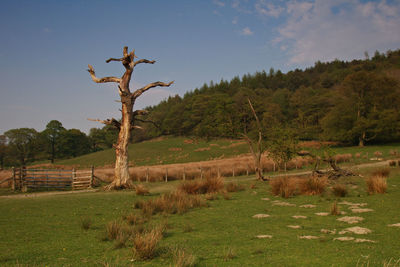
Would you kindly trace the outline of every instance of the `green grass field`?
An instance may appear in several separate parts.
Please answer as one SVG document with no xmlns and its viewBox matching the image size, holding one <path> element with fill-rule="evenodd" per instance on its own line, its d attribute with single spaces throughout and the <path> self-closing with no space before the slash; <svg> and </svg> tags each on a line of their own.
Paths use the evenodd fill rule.
<svg viewBox="0 0 400 267">
<path fill-rule="evenodd" d="M 174 247 L 181 247 L 196 257 L 196 266 L 400 266 L 392 264 L 400 258 L 400 227 L 387 227 L 388 224 L 400 223 L 400 168 L 392 168 L 388 183 L 388 190 L 387 194 L 367 195 L 364 178 L 357 177 L 347 178 L 340 178 L 339 182 L 347 185 L 349 196 L 340 199 L 333 196 L 329 190 L 321 196 L 298 196 L 287 199 L 271 196 L 268 183 L 256 182 L 250 177 L 236 177 L 234 180 L 245 186 L 246 190 L 239 192 L 231 193 L 231 199 L 227 200 L 220 196 L 217 200 L 207 201 L 208 207 L 196 208 L 182 215 L 153 215 L 151 224 L 168 220 L 168 229 L 158 248 L 156 258 L 149 261 L 135 260 L 130 242 L 125 248 L 116 249 L 112 241 L 101 241 L 107 223 L 131 212 L 140 212 L 132 207 L 136 200 L 153 198 L 174 188 L 178 182 L 148 184 L 151 196 L 136 196 L 133 191 L 117 192 L 103 192 L 50 196 L 31 198 L 0 198 L 0 266 L 173 266 L 173 258 L 170 252 Z M 339 205 L 341 210 L 347 212 L 347 216 L 361 216 L 365 220 L 355 225 L 337 221 L 337 216 L 316 216 L 317 212 L 329 212 L 334 200 L 358 203 L 367 203 L 366 207 L 375 211 L 353 215 L 346 205 Z M 354 226 L 369 228 L 373 232 L 367 235 L 345 234 L 322 234 L 321 229 L 340 230 Z M 333 239 L 341 236 L 348 236 L 376 241 L 376 243 L 356 243 L 352 241 L 341 242 Z M 84 218 L 89 218 L 93 223 L 89 230 L 82 229 L 80 221 Z M 273 206 L 275 200 L 285 201 L 297 206 Z M 268 218 L 256 219 L 251 216 L 261 213 L 270 214 Z M 299 239 L 304 235 L 312 235 L 320 238 L 313 240 Z M 257 239 L 256 235 L 272 235 L 272 239 Z M 316 208 L 300 208 L 304 204 L 315 204 Z M 293 219 L 292 215 L 305 215 L 307 219 Z M 286 225 L 300 225 L 301 229 L 290 229 Z M 371 170 L 363 170 L 362 174 L 367 178 Z M 391 259 L 392 265 L 383 265 Z M 257 187 L 250 188 L 251 183 Z"/>
<path fill-rule="evenodd" d="M 249 152 L 248 145 L 242 140 L 234 140 L 220 139 L 208 141 L 200 139 L 194 140 L 182 137 L 166 137 L 162 138 L 129 145 L 129 157 L 132 166 L 144 166 L 166 164 L 194 162 L 223 158 L 229 158 Z M 115 153 L 114 149 L 109 149 L 70 159 L 56 161 L 56 165 L 73 165 L 83 167 L 112 165 L 115 160 Z M 375 157 L 374 152 L 378 151 L 382 152 L 384 158 L 390 157 L 390 151 L 395 150 L 400 151 L 400 144 L 389 144 L 387 145 L 356 147 L 335 147 L 331 148 L 332 152 L 338 154 L 352 153 L 353 157 L 356 153 L 361 153 L 361 158 L 354 158 L 354 163 L 368 162 L 370 157 Z M 308 149 L 317 154 L 323 154 L 324 149 Z M 368 156 L 364 159 L 362 156 Z"/>
</svg>

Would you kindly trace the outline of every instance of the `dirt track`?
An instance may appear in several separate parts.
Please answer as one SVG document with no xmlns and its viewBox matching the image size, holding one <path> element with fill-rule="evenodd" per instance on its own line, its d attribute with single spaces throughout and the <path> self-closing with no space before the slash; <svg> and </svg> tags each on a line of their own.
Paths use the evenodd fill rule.
<svg viewBox="0 0 400 267">
<path fill-rule="evenodd" d="M 48 192 L 30 193 L 24 194 L 10 195 L 0 196 L 0 199 L 19 198 L 25 198 L 42 197 L 55 195 L 74 194 L 81 193 L 96 192 L 100 190 L 94 189 L 86 189 L 88 190 L 70 191 Z M 364 168 L 375 167 L 388 166 L 389 162 L 393 160 L 394 159 L 390 160 L 382 161 L 370 163 L 365 163 L 349 167 L 349 169 L 359 169 Z M 281 174 L 269 176 L 270 178 L 284 176 L 292 176 L 307 175 L 312 173 L 312 171 L 304 171 L 302 172 L 295 172 L 287 174 Z M 238 177 L 233 180 L 253 180 L 255 176 L 253 176 L 246 178 L 242 178 Z M 395 159 L 398 160 L 400 159 Z"/>
</svg>

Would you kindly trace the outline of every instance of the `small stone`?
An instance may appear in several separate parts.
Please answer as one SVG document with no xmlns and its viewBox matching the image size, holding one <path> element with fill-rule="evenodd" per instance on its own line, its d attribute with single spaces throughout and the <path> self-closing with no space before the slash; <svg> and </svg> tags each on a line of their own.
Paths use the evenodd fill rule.
<svg viewBox="0 0 400 267">
<path fill-rule="evenodd" d="M 304 204 L 306 205 L 302 205 L 299 207 L 306 208 L 315 208 L 316 206 L 317 205 L 309 204 Z"/>
<path fill-rule="evenodd" d="M 370 229 L 356 226 L 356 227 L 347 228 L 339 232 L 339 234 L 353 233 L 356 234 L 368 234 L 372 232 Z"/>
<path fill-rule="evenodd" d="M 340 237 L 332 239 L 335 241 L 335 240 L 342 241 L 350 241 L 354 240 L 354 237 Z"/>
<path fill-rule="evenodd" d="M 360 239 L 358 238 L 353 241 L 356 243 L 365 243 L 366 242 L 371 243 L 375 243 L 377 242 L 372 240 L 366 239 Z"/>
<path fill-rule="evenodd" d="M 288 228 L 295 229 L 299 229 L 302 227 L 299 225 L 287 225 Z"/>
<path fill-rule="evenodd" d="M 391 227 L 400 227 L 400 223 L 398 223 L 389 225 L 387 226 Z"/>
<path fill-rule="evenodd" d="M 273 206 L 297 206 L 294 204 L 290 203 L 277 200 L 276 200 L 274 201 L 273 202 Z"/>
<path fill-rule="evenodd" d="M 352 224 L 360 222 L 364 220 L 364 218 L 356 216 L 353 217 L 347 216 L 339 218 L 337 220 L 342 222 L 346 222 L 347 223 Z"/>
<path fill-rule="evenodd" d="M 327 234 L 336 234 L 336 229 L 331 230 L 327 229 L 321 229 L 321 232 Z"/>
<path fill-rule="evenodd" d="M 353 213 L 362 213 L 374 211 L 373 209 L 365 208 L 353 208 L 351 209 Z"/>
<path fill-rule="evenodd" d="M 272 237 L 272 235 L 257 235 L 256 237 L 260 239 L 267 239 L 265 238 L 271 239 Z"/>
<path fill-rule="evenodd" d="M 320 212 L 318 213 L 314 213 L 318 216 L 327 216 L 330 214 L 327 212 Z"/>
<path fill-rule="evenodd" d="M 251 217 L 253 218 L 257 218 L 257 219 L 270 217 L 270 215 L 268 214 L 257 214 Z"/>
<path fill-rule="evenodd" d="M 261 200 L 267 201 L 271 200 L 268 198 L 262 198 Z"/>
<path fill-rule="evenodd" d="M 296 215 L 292 216 L 292 218 L 299 219 L 306 219 L 307 217 L 308 216 L 299 215 Z"/>
</svg>

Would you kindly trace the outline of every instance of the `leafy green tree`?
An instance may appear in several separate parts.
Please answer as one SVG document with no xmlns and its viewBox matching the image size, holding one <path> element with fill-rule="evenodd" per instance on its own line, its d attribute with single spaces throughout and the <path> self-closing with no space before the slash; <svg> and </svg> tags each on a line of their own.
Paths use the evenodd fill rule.
<svg viewBox="0 0 400 267">
<path fill-rule="evenodd" d="M 273 127 L 268 133 L 268 139 L 267 144 L 268 150 L 268 154 L 274 161 L 279 167 L 281 169 L 283 168 L 286 172 L 286 164 L 297 154 L 298 148 L 297 144 L 299 143 L 294 130 L 287 127 L 277 127 Z"/>
<path fill-rule="evenodd" d="M 85 154 L 89 153 L 91 150 L 90 140 L 88 136 L 84 133 L 77 129 L 71 129 L 64 131 L 61 133 L 60 142 L 61 152 L 63 157 L 76 157 Z"/>
<path fill-rule="evenodd" d="M 48 155 L 50 160 L 53 164 L 56 157 L 57 158 L 60 154 L 60 148 L 61 150 L 60 143 L 60 139 L 62 134 L 65 130 L 65 129 L 62 125 L 62 123 L 56 120 L 52 120 L 47 124 L 45 129 L 41 134 L 43 137 L 45 141 L 45 151 Z"/>
<path fill-rule="evenodd" d="M 12 129 L 8 131 L 3 134 L 7 137 L 10 150 L 10 155 L 16 159 L 21 166 L 25 166 L 27 162 L 35 160 L 35 155 L 37 152 L 36 146 L 38 135 L 37 130 L 30 128 L 20 128 L 18 129 Z"/>
</svg>

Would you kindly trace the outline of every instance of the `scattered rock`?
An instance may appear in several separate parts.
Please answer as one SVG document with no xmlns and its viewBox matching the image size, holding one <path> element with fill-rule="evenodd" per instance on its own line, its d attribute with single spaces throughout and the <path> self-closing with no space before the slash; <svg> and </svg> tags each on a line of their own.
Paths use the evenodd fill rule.
<svg viewBox="0 0 400 267">
<path fill-rule="evenodd" d="M 272 237 L 272 235 L 257 235 L 256 238 L 263 239 L 269 238 L 270 240 Z"/>
<path fill-rule="evenodd" d="M 321 229 L 321 232 L 327 234 L 336 234 L 336 229 L 331 230 L 327 229 Z"/>
<path fill-rule="evenodd" d="M 257 214 L 251 217 L 253 218 L 257 218 L 257 219 L 270 217 L 270 215 L 268 214 Z"/>
<path fill-rule="evenodd" d="M 369 212 L 373 211 L 373 209 L 365 208 L 353 208 L 351 209 L 353 213 L 362 213 Z"/>
<path fill-rule="evenodd" d="M 267 201 L 271 200 L 268 198 L 262 198 L 261 200 Z"/>
<path fill-rule="evenodd" d="M 256 195 L 258 193 L 256 191 L 252 191 L 251 194 Z"/>
<path fill-rule="evenodd" d="M 320 237 L 315 236 L 308 235 L 304 236 L 299 236 L 299 239 L 317 239 Z"/>
<path fill-rule="evenodd" d="M 318 213 L 314 213 L 318 216 L 327 216 L 330 214 L 327 212 L 320 212 Z"/>
<path fill-rule="evenodd" d="M 391 227 L 400 227 L 400 223 L 398 223 L 389 225 L 387 226 Z"/>
<path fill-rule="evenodd" d="M 347 216 L 339 218 L 336 220 L 344 222 L 351 224 L 357 223 L 363 221 L 364 219 L 364 218 L 356 216 L 352 217 L 350 216 Z"/>
<path fill-rule="evenodd" d="M 296 229 L 300 229 L 302 227 L 299 225 L 287 225 L 288 228 Z"/>
<path fill-rule="evenodd" d="M 299 219 L 306 219 L 307 217 L 308 216 L 299 215 L 296 215 L 292 216 L 292 218 Z"/>
<path fill-rule="evenodd" d="M 341 201 L 343 202 L 337 203 L 343 205 L 354 206 L 363 207 L 369 205 L 366 203 L 354 203 L 346 201 Z"/>
<path fill-rule="evenodd" d="M 351 241 L 355 239 L 354 237 L 340 237 L 332 239 L 335 241 L 335 240 L 342 241 Z"/>
<path fill-rule="evenodd" d="M 276 200 L 274 201 L 273 202 L 273 206 L 297 206 L 294 204 L 290 203 L 277 200 Z"/>
<path fill-rule="evenodd" d="M 339 211 L 340 216 L 341 215 L 344 215 L 348 213 L 344 211 Z"/>
<path fill-rule="evenodd" d="M 358 238 L 353 241 L 356 243 L 365 243 L 366 242 L 371 243 L 375 243 L 377 242 L 372 240 L 366 239 L 360 239 Z"/>
<path fill-rule="evenodd" d="M 356 227 L 347 228 L 339 232 L 339 234 L 353 233 L 356 234 L 368 234 L 372 232 L 370 229 L 356 226 Z"/>
<path fill-rule="evenodd" d="M 299 207 L 306 208 L 315 208 L 316 206 L 317 205 L 309 204 L 304 204 L 306 205 L 302 205 Z"/>
</svg>

